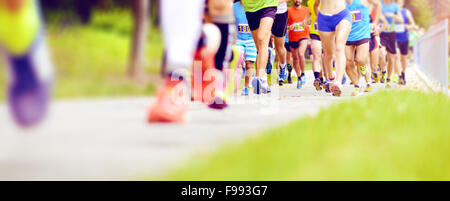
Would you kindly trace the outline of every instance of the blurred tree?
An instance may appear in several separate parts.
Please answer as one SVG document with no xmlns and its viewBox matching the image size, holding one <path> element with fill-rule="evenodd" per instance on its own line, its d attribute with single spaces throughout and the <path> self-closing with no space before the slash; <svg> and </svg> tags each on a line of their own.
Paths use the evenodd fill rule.
<svg viewBox="0 0 450 201">
<path fill-rule="evenodd" d="M 144 75 L 144 70 L 145 46 L 147 38 L 148 28 L 148 22 L 149 4 L 149 0 L 133 0 L 132 5 L 134 20 L 134 25 L 133 36 L 131 42 L 130 60 L 128 72 L 129 77 L 134 80 L 139 81 Z"/>
<path fill-rule="evenodd" d="M 427 29 L 427 28 L 433 24 L 434 24 L 435 20 L 433 14 L 433 10 L 431 6 L 430 7 L 430 2 L 425 0 L 410 0 L 406 2 L 405 6 L 409 9 L 410 9 L 414 17 L 416 22 L 419 26 Z"/>
</svg>

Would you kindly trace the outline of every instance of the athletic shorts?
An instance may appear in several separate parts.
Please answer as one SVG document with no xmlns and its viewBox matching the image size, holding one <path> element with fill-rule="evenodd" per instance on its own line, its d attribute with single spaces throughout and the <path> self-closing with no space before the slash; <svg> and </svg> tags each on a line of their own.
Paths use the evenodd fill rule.
<svg viewBox="0 0 450 201">
<path fill-rule="evenodd" d="M 289 46 L 291 49 L 292 52 L 294 49 L 298 49 L 300 45 L 300 42 L 304 40 L 306 40 L 309 38 L 303 38 L 298 41 L 291 41 L 289 42 Z"/>
<path fill-rule="evenodd" d="M 352 17 L 350 12 L 348 9 L 344 9 L 339 13 L 335 15 L 326 15 L 319 12 L 319 14 L 317 19 L 319 27 L 319 31 L 326 32 L 335 32 L 336 30 L 337 25 L 343 20 L 347 20 L 348 21 L 352 24 Z"/>
<path fill-rule="evenodd" d="M 397 53 L 396 46 L 396 34 L 395 32 L 391 33 L 388 33 L 384 32 L 380 34 L 380 42 L 382 46 L 386 47 L 386 51 L 392 54 L 396 54 Z"/>
<path fill-rule="evenodd" d="M 285 42 L 285 49 L 289 52 L 291 52 L 290 46 L 288 41 L 286 44 Z"/>
<path fill-rule="evenodd" d="M 267 7 L 265 8 L 264 8 L 255 12 L 246 12 L 246 15 L 251 32 L 252 31 L 256 30 L 259 28 L 261 19 L 267 17 L 269 17 L 275 19 L 277 8 L 278 7 Z"/>
<path fill-rule="evenodd" d="M 397 41 L 397 45 L 400 51 L 401 55 L 408 55 L 409 51 L 408 53 L 409 49 L 409 41 L 401 42 Z"/>
<path fill-rule="evenodd" d="M 249 61 L 256 62 L 257 55 L 257 51 L 256 46 L 253 40 L 245 40 L 247 41 L 238 40 L 236 44 L 236 45 L 243 54 L 244 52 L 245 57 L 245 61 Z"/>
<path fill-rule="evenodd" d="M 359 46 L 369 42 L 370 40 L 371 39 L 368 38 L 364 39 L 356 41 L 347 41 L 346 44 L 348 46 Z"/>
<path fill-rule="evenodd" d="M 276 37 L 282 37 L 286 35 L 288 19 L 288 12 L 287 12 L 280 14 L 276 14 L 273 26 L 272 27 L 272 34 Z"/>
<path fill-rule="evenodd" d="M 321 41 L 320 36 L 316 34 L 310 34 L 310 38 L 313 40 L 316 40 Z"/>
</svg>

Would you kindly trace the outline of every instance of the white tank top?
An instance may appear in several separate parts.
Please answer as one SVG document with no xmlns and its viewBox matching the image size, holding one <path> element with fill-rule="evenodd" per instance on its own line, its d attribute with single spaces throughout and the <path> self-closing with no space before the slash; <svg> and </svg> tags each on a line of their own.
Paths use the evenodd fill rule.
<svg viewBox="0 0 450 201">
<path fill-rule="evenodd" d="M 286 12 L 287 12 L 288 9 L 287 4 L 286 2 L 279 4 L 279 6 L 278 6 L 276 14 L 282 14 Z"/>
</svg>

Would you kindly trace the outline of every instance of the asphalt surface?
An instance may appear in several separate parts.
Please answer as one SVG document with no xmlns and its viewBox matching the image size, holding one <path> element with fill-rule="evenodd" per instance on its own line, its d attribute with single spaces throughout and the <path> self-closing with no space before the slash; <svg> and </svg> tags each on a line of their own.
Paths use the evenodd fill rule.
<svg viewBox="0 0 450 201">
<path fill-rule="evenodd" d="M 239 96 L 233 97 L 230 107 L 223 111 L 214 111 L 201 104 L 190 104 L 189 122 L 183 125 L 165 124 L 147 124 L 146 119 L 147 108 L 154 98 L 135 98 L 88 100 L 56 101 L 52 104 L 51 111 L 46 121 L 37 128 L 25 130 L 16 127 L 12 122 L 6 104 L 0 104 L 0 180 L 133 180 L 145 178 L 157 179 L 172 168 L 183 165 L 184 161 L 191 159 L 193 155 L 212 151 L 226 143 L 235 143 L 257 134 L 258 131 L 284 124 L 301 117 L 314 114 L 333 103 L 351 98 L 352 86 L 345 85 L 343 97 L 337 98 L 323 92 L 317 92 L 312 85 L 312 73 L 308 72 L 307 85 L 299 91 L 294 85 L 271 88 L 274 92 L 270 95 L 243 97 Z M 407 73 L 413 84 L 417 79 L 413 73 Z M 373 91 L 383 89 L 384 85 L 376 84 Z"/>
</svg>

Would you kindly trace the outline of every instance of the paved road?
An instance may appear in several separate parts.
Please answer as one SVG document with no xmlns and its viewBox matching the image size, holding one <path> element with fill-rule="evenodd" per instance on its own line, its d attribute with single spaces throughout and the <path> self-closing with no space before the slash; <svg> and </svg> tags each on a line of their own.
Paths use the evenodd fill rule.
<svg viewBox="0 0 450 201">
<path fill-rule="evenodd" d="M 310 82 L 303 90 L 298 90 L 291 86 L 286 86 L 279 89 L 274 88 L 273 96 L 248 97 L 250 98 L 237 97 L 233 98 L 234 102 L 229 109 L 221 112 L 209 110 L 206 106 L 198 104 L 190 106 L 189 123 L 184 125 L 147 124 L 145 120 L 146 110 L 154 98 L 130 98 L 122 99 L 59 101 L 54 103 L 50 114 L 46 122 L 38 128 L 26 131 L 18 129 L 11 122 L 5 105 L 0 103 L 0 180 L 128 180 L 137 179 L 151 175 L 157 176 L 166 173 L 168 169 L 181 164 L 195 153 L 211 151 L 226 142 L 237 142 L 246 138 L 260 130 L 286 123 L 294 119 L 307 115 L 313 115 L 323 108 L 337 101 L 350 98 L 351 87 L 346 84 L 344 97 L 339 99 L 315 90 Z M 308 76 L 308 81 L 312 82 L 312 77 Z M 383 87 L 377 84 L 376 90 Z"/>
</svg>

